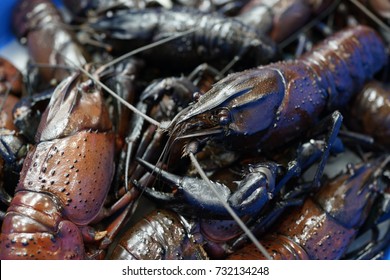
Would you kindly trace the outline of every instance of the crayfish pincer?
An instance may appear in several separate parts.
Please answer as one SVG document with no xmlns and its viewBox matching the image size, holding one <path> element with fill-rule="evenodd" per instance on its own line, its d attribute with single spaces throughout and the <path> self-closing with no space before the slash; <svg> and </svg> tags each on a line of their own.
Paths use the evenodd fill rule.
<svg viewBox="0 0 390 280">
<path fill-rule="evenodd" d="M 0 259 L 82 259 L 86 257 L 83 239 L 88 240 L 92 237 L 96 240 L 104 237 L 104 233 L 98 232 L 93 236 L 88 225 L 91 221 L 95 220 L 102 208 L 110 186 L 114 170 L 114 138 L 111 121 L 100 90 L 89 80 L 85 80 L 81 74 L 76 73 L 62 82 L 55 90 L 48 106 L 42 117 L 36 136 L 36 144 L 29 152 L 25 160 L 14 196 L 4 218 L 0 240 Z"/>
</svg>

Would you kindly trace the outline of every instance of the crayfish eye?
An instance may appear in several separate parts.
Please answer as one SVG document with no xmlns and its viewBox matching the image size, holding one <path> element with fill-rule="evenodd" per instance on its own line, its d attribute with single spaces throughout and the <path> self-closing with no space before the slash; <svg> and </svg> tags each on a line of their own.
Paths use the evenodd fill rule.
<svg viewBox="0 0 390 280">
<path fill-rule="evenodd" d="M 198 101 L 201 96 L 201 93 L 199 92 L 194 92 L 193 95 L 193 99 L 196 103 Z"/>
<path fill-rule="evenodd" d="M 92 80 L 88 80 L 84 82 L 81 85 L 81 89 L 83 92 L 90 93 L 94 92 L 96 88 L 95 85 L 95 84 Z"/>
<path fill-rule="evenodd" d="M 219 124 L 222 126 L 228 125 L 229 124 L 231 120 L 230 113 L 228 109 L 222 109 L 218 112 L 217 116 L 218 115 Z"/>
</svg>

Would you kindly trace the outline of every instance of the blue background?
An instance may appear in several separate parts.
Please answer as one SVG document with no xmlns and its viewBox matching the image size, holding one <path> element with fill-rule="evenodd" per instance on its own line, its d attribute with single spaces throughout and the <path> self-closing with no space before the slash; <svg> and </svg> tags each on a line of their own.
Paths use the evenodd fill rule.
<svg viewBox="0 0 390 280">
<path fill-rule="evenodd" d="M 1 0 L 0 3 L 0 23 L 1 21 L 0 28 L 0 48 L 14 39 L 11 28 L 11 20 L 12 12 L 11 12 L 14 6 L 18 1 L 19 0 Z M 57 5 L 62 5 L 60 0 L 53 0 L 53 2 Z"/>
<path fill-rule="evenodd" d="M 0 20 L 2 24 L 0 24 L 0 48 L 10 42 L 15 38 L 12 32 L 11 27 L 10 21 L 12 14 L 11 12 L 13 7 L 18 1 L 19 0 L 1 0 L 0 5 Z M 53 1 L 57 6 L 61 6 L 62 5 L 61 0 L 53 0 Z M 386 254 L 386 258 L 390 260 L 390 246 Z"/>
</svg>

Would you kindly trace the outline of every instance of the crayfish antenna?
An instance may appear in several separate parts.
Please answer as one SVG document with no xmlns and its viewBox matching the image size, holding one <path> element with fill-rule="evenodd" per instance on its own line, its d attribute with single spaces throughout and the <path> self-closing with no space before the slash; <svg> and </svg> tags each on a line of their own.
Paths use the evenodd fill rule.
<svg viewBox="0 0 390 280">
<path fill-rule="evenodd" d="M 147 121 L 153 125 L 155 125 L 160 128 L 160 123 L 147 115 L 138 110 L 136 107 L 129 103 L 116 93 L 103 83 L 94 75 L 83 69 L 83 67 L 76 65 L 74 65 L 77 69 L 88 77 L 105 90 L 115 98 L 123 105 L 127 107 L 129 109 L 134 113 L 141 116 Z"/>
<path fill-rule="evenodd" d="M 177 39 L 190 34 L 194 32 L 199 29 L 201 28 L 199 27 L 197 28 L 193 28 L 183 32 L 180 32 L 175 35 L 157 41 L 146 45 L 129 52 L 109 62 L 102 66 L 100 67 L 108 67 L 135 55 L 142 52 L 146 51 L 150 49 L 166 43 L 173 40 Z"/>
<path fill-rule="evenodd" d="M 201 28 L 199 27 L 193 28 L 183 32 L 177 33 L 177 34 L 144 46 L 136 49 L 125 54 L 101 66 L 97 69 L 96 73 L 100 73 L 106 68 L 116 64 L 124 60 L 137 54 L 158 46 L 166 43 L 173 40 L 177 39 L 195 32 L 197 30 Z M 63 58 L 74 67 L 80 71 L 91 79 L 105 90 L 115 98 L 122 104 L 132 111 L 134 113 L 141 116 L 147 121 L 153 125 L 155 125 L 160 128 L 161 124 L 147 115 L 141 112 L 135 107 L 129 103 L 121 97 L 116 93 L 110 89 L 103 83 L 98 79 L 96 74 L 94 75 L 90 73 L 84 69 L 80 66 L 69 60 L 70 59 L 65 57 Z"/>
<path fill-rule="evenodd" d="M 390 33 L 390 26 L 388 25 L 372 12 L 365 6 L 361 3 L 355 0 L 348 0 L 358 8 L 372 20 L 387 32 Z"/>
<path fill-rule="evenodd" d="M 180 186 L 181 177 L 170 173 L 163 170 L 154 165 L 153 165 L 146 161 L 140 158 L 136 158 L 136 159 L 146 170 L 152 174 L 156 172 L 161 175 L 161 177 L 164 181 L 174 185 L 176 186 Z"/>
<path fill-rule="evenodd" d="M 108 52 L 111 52 L 113 47 L 111 45 L 101 42 L 97 40 L 95 40 L 89 37 L 84 33 L 83 33 L 78 36 L 79 37 L 79 41 L 92 46 L 96 47 L 101 48 Z"/>
</svg>

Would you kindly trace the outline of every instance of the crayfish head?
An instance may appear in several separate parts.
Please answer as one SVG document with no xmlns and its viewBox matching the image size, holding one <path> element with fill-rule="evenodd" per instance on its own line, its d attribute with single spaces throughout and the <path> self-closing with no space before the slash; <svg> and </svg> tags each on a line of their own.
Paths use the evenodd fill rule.
<svg viewBox="0 0 390 280">
<path fill-rule="evenodd" d="M 84 77 L 80 73 L 76 73 L 71 76 L 60 83 L 54 91 L 49 104 L 42 116 L 35 139 L 37 142 L 50 140 L 65 137 L 76 133 L 83 130 L 98 130 L 103 132 L 111 130 L 112 126 L 108 111 L 104 102 L 101 90 L 97 87 L 93 81 Z"/>
<path fill-rule="evenodd" d="M 262 67 L 228 75 L 228 76 L 217 83 L 194 103 L 179 113 L 167 128 L 171 135 L 176 138 L 183 139 L 222 139 L 227 146 L 234 142 L 231 146 L 237 143 L 242 147 L 242 139 L 246 137 L 251 137 L 251 142 L 257 144 L 260 136 L 272 127 L 277 118 L 277 113 L 280 109 L 282 101 L 285 96 L 285 82 L 282 74 L 278 69 L 271 67 Z"/>
<path fill-rule="evenodd" d="M 173 147 L 183 147 L 183 156 L 187 155 L 190 153 L 197 153 L 202 145 L 210 139 L 218 139 L 228 134 L 228 126 L 230 119 L 230 114 L 228 109 L 216 110 L 212 112 L 203 113 L 183 121 L 183 117 L 185 118 L 188 111 L 191 110 L 191 105 L 178 114 L 172 122 L 165 124 L 167 125 L 162 127 L 167 130 L 170 135 L 170 142 Z"/>
</svg>

